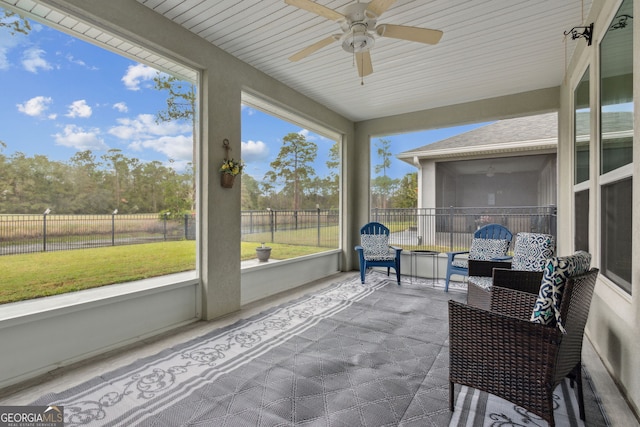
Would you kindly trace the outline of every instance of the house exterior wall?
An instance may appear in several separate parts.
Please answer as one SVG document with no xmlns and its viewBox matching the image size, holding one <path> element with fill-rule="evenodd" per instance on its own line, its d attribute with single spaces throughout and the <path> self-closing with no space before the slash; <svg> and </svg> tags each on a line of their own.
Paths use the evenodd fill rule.
<svg viewBox="0 0 640 427">
<path fill-rule="evenodd" d="M 634 21 L 633 36 L 634 51 L 633 66 L 633 100 L 634 121 L 632 179 L 633 183 L 632 222 L 631 295 L 623 291 L 600 273 L 595 290 L 586 331 L 587 336 L 636 413 L 640 414 L 640 331 L 640 238 L 640 184 L 640 109 L 640 26 Z M 598 161 L 599 122 L 598 118 L 600 86 L 599 44 L 609 27 L 623 0 L 593 2 L 589 17 L 585 22 L 594 22 L 594 40 L 592 46 L 588 46 L 582 40 L 578 41 L 577 49 L 567 70 L 567 77 L 561 88 L 561 106 L 559 118 L 558 177 L 558 251 L 562 256 L 573 252 L 575 208 L 573 204 L 573 173 L 575 161 L 573 150 L 573 93 L 585 70 L 589 67 L 591 100 L 590 104 L 591 116 L 590 177 L 587 183 L 589 194 L 589 249 L 593 256 L 592 266 L 601 267 L 602 258 L 600 226 L 602 205 L 600 193 Z M 640 9 L 640 0 L 633 0 L 634 16 Z"/>
</svg>

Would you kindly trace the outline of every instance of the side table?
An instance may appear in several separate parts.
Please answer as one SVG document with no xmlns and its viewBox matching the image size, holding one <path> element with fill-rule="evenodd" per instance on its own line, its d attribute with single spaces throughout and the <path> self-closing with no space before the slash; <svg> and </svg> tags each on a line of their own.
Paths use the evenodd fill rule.
<svg viewBox="0 0 640 427">
<path fill-rule="evenodd" d="M 411 250 L 410 253 L 410 265 L 411 283 L 415 283 L 417 276 L 417 263 L 418 257 L 430 257 L 432 262 L 432 273 L 434 276 L 432 279 L 432 286 L 436 287 L 435 284 L 438 279 L 438 258 L 439 252 L 430 250 Z"/>
</svg>

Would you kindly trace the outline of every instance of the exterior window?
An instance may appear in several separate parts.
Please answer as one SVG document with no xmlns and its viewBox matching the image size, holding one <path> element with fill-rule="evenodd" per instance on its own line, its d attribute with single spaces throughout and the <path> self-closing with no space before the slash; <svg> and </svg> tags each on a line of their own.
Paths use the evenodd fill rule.
<svg viewBox="0 0 640 427">
<path fill-rule="evenodd" d="M 633 16 L 633 0 L 625 0 L 621 5 L 612 24 L 607 31 L 600 45 L 601 71 L 600 85 L 601 95 L 600 118 L 601 122 L 599 180 L 601 194 L 600 229 L 601 270 L 603 274 L 631 295 L 632 219 L 633 128 L 633 19 L 621 19 L 625 16 Z"/>
<path fill-rule="evenodd" d="M 574 92 L 575 107 L 574 124 L 574 131 L 575 175 L 574 184 L 578 184 L 589 180 L 589 159 L 590 131 L 591 123 L 590 116 L 591 112 L 590 107 L 589 80 L 589 68 L 587 68 L 582 77 Z"/>
<path fill-rule="evenodd" d="M 632 179 L 628 178 L 620 181 L 602 186 L 602 250 L 603 256 L 601 269 L 604 274 L 618 284 L 626 291 L 631 293 L 631 253 L 632 248 L 630 234 L 632 223 Z"/>
<path fill-rule="evenodd" d="M 589 251 L 589 191 L 587 190 L 575 192 L 575 236 L 574 240 L 575 250 L 582 250 Z"/>
<path fill-rule="evenodd" d="M 575 250 L 584 250 L 589 251 L 589 169 L 591 120 L 589 78 L 590 69 L 588 67 L 584 73 L 574 92 L 574 216 L 574 242 Z"/>
</svg>

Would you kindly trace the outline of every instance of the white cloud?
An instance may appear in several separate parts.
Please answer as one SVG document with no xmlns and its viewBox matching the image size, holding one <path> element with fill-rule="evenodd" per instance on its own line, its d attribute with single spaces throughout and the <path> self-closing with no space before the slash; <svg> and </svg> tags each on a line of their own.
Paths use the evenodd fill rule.
<svg viewBox="0 0 640 427">
<path fill-rule="evenodd" d="M 144 81 L 151 80 L 158 74 L 157 70 L 142 64 L 135 65 L 130 65 L 127 69 L 125 74 L 121 79 L 127 89 L 135 91 L 140 90 L 140 84 Z"/>
<path fill-rule="evenodd" d="M 251 116 L 255 114 L 255 110 L 247 105 L 241 104 L 241 112 L 245 112 L 250 116 Z"/>
<path fill-rule="evenodd" d="M 315 141 L 322 140 L 327 141 L 328 139 L 324 137 L 311 132 L 309 130 L 305 129 L 301 129 L 298 133 L 299 134 L 303 136 L 304 136 L 307 141 Z"/>
<path fill-rule="evenodd" d="M 163 136 L 159 138 L 135 141 L 129 145 L 129 148 L 134 150 L 141 151 L 144 149 L 150 149 L 164 154 L 169 158 L 178 161 L 191 161 L 193 154 L 193 138 L 189 135 L 177 135 L 175 136 Z"/>
<path fill-rule="evenodd" d="M 49 70 L 53 68 L 42 56 L 46 53 L 45 51 L 36 47 L 32 47 L 24 51 L 23 56 L 22 64 L 25 69 L 26 70 L 33 73 L 37 73 L 39 69 L 45 70 Z"/>
<path fill-rule="evenodd" d="M 252 141 L 250 140 L 246 142 L 242 141 L 241 144 L 242 159 L 246 162 L 256 162 L 264 160 L 268 158 L 269 154 L 269 150 L 267 145 L 262 141 Z"/>
<path fill-rule="evenodd" d="M 151 139 L 160 136 L 170 136 L 185 133 L 192 133 L 192 125 L 174 121 L 155 123 L 155 117 L 150 114 L 140 114 L 135 119 L 123 118 L 117 119 L 119 125 L 111 128 L 108 133 L 121 139 L 130 140 L 138 140 Z"/>
<path fill-rule="evenodd" d="M 193 147 L 192 128 L 191 124 L 181 123 L 176 121 L 156 123 L 154 115 L 148 114 L 140 114 L 135 119 L 127 118 L 123 118 L 117 119 L 118 126 L 115 126 L 109 129 L 108 133 L 118 138 L 129 142 L 128 148 L 139 151 L 146 149 L 150 149 L 164 154 L 169 158 L 174 160 L 183 167 L 187 162 L 192 161 L 193 151 Z"/>
<path fill-rule="evenodd" d="M 103 139 L 99 137 L 99 129 L 91 129 L 86 131 L 82 128 L 75 125 L 66 125 L 64 128 L 62 133 L 58 133 L 53 136 L 57 145 L 74 148 L 78 150 L 104 150 L 108 148 Z"/>
<path fill-rule="evenodd" d="M 83 60 L 77 59 L 70 54 L 67 54 L 66 57 L 67 60 L 72 63 L 78 65 L 85 67 L 87 66 L 85 62 Z"/>
<path fill-rule="evenodd" d="M 0 46 L 0 70 L 8 70 L 10 67 L 10 63 L 8 58 L 7 55 L 9 49 L 5 47 Z"/>
<path fill-rule="evenodd" d="M 128 112 L 128 108 L 125 102 L 119 102 L 115 104 L 112 107 L 122 113 L 124 113 Z"/>
<path fill-rule="evenodd" d="M 6 36 L 0 37 L 0 70 L 8 70 L 12 65 L 10 61 L 8 56 L 11 51 L 26 42 L 27 36 L 23 34 L 17 33 L 11 36 Z"/>
<path fill-rule="evenodd" d="M 30 116 L 35 117 L 41 116 L 48 108 L 49 104 L 51 104 L 53 100 L 50 97 L 39 96 L 32 98 L 22 104 L 17 104 L 18 110 L 23 113 Z"/>
<path fill-rule="evenodd" d="M 76 118 L 74 117 L 87 118 L 92 115 L 92 111 L 91 106 L 87 105 L 86 100 L 77 100 L 72 103 L 69 107 L 68 113 L 65 115 L 68 117 Z"/>
<path fill-rule="evenodd" d="M 86 68 L 86 69 L 94 71 L 99 69 L 98 67 L 94 66 L 90 66 L 83 61 L 83 60 L 75 58 L 73 55 L 69 54 L 68 53 L 65 57 L 70 63 Z"/>
</svg>

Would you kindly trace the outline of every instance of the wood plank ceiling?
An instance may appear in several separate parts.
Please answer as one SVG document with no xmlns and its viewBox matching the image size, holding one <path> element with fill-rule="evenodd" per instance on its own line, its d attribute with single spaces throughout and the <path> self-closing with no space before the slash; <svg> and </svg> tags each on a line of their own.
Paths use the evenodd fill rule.
<svg viewBox="0 0 640 427">
<path fill-rule="evenodd" d="M 287 58 L 308 45 L 341 31 L 337 23 L 285 4 L 283 0 L 136 0 L 142 4 L 182 26 L 243 61 L 352 120 L 358 121 L 561 85 L 566 65 L 576 45 L 586 41 L 565 39 L 563 32 L 584 23 L 592 0 L 398 0 L 378 20 L 378 24 L 389 23 L 442 30 L 444 35 L 438 45 L 428 45 L 378 36 L 371 54 L 374 72 L 365 78 L 362 86 L 351 54 L 344 52 L 337 41 L 298 62 L 290 62 Z M 130 44 L 126 41 L 29 0 L 0 0 L 7 4 L 113 50 L 120 51 L 143 62 L 183 76 L 190 76 L 193 72 Z M 348 0 L 316 0 L 318 4 L 338 10 L 353 2 Z"/>
<path fill-rule="evenodd" d="M 366 77 L 362 86 L 353 62 L 353 55 L 343 51 L 339 43 L 334 43 L 299 62 L 292 63 L 287 58 L 303 48 L 332 34 L 341 32 L 337 23 L 285 4 L 282 0 L 137 0 L 145 5 L 202 37 L 234 56 L 351 119 L 357 121 L 561 85 L 566 64 L 576 44 L 584 40 L 565 40 L 563 32 L 582 23 L 588 12 L 589 0 L 553 0 L 398 0 L 377 22 L 439 29 L 445 33 L 440 42 L 435 46 L 379 37 L 371 53 L 374 73 Z M 316 0 L 318 4 L 340 11 L 351 0 Z"/>
</svg>

